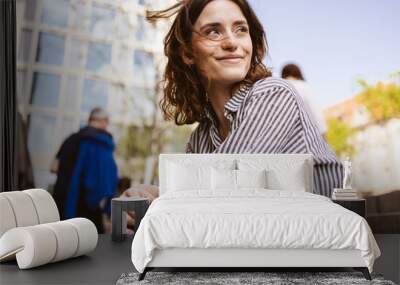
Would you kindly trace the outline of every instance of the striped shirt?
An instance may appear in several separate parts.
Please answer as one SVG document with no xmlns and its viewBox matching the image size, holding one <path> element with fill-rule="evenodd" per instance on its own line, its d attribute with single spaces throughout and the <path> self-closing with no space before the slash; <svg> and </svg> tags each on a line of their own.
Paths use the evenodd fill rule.
<svg viewBox="0 0 400 285">
<path fill-rule="evenodd" d="M 265 78 L 249 86 L 245 86 L 238 90 L 224 106 L 224 115 L 230 122 L 230 132 L 224 140 L 219 137 L 218 124 L 215 114 L 210 107 L 206 110 L 207 121 L 201 124 L 193 131 L 187 144 L 186 153 L 312 153 L 314 160 L 314 193 L 330 197 L 333 189 L 341 187 L 342 177 L 342 166 L 319 132 L 315 119 L 307 112 L 303 101 L 291 84 L 283 80 L 275 78 Z"/>
</svg>

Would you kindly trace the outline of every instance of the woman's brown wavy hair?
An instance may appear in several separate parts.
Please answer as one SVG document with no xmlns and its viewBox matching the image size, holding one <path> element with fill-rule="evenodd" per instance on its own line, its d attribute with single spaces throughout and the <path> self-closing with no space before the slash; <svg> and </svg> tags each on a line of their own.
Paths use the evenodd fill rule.
<svg viewBox="0 0 400 285">
<path fill-rule="evenodd" d="M 167 58 L 167 62 L 163 79 L 163 89 L 164 95 L 159 104 L 166 120 L 174 120 L 177 125 L 191 124 L 197 122 L 201 123 L 206 120 L 205 113 L 205 109 L 208 103 L 205 89 L 201 82 L 201 78 L 195 66 L 186 64 L 182 58 L 182 54 L 190 55 L 192 51 L 191 43 L 193 27 L 197 19 L 206 5 L 214 0 L 182 0 L 165 10 L 157 11 L 147 11 L 147 21 L 154 22 L 159 19 L 164 19 L 176 15 L 171 27 L 164 40 L 164 52 Z M 246 19 L 249 26 L 249 31 L 253 46 L 253 50 L 250 68 L 244 80 L 238 84 L 237 89 L 242 84 L 251 84 L 261 79 L 272 75 L 262 62 L 268 47 L 264 30 L 260 22 L 252 9 L 246 0 L 229 0 L 238 5 Z"/>
</svg>

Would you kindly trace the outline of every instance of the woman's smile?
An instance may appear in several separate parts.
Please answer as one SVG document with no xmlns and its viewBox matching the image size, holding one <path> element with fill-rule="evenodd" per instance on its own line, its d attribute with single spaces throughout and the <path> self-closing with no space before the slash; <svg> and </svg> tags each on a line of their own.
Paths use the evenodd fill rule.
<svg viewBox="0 0 400 285">
<path fill-rule="evenodd" d="M 218 57 L 216 57 L 216 60 L 222 63 L 227 64 L 237 64 L 243 62 L 244 57 L 240 55 L 236 55 L 232 54 L 234 55 L 229 55 Z"/>
</svg>

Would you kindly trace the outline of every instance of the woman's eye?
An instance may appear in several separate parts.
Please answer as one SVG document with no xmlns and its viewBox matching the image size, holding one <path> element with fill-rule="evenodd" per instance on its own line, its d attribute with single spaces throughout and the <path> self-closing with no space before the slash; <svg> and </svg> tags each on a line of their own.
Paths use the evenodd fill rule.
<svg viewBox="0 0 400 285">
<path fill-rule="evenodd" d="M 243 33 L 247 33 L 249 30 L 247 26 L 239 26 L 236 31 L 237 32 Z"/>
<path fill-rule="evenodd" d="M 220 32 L 216 29 L 211 29 L 207 31 L 206 30 L 206 35 L 218 35 L 219 33 Z"/>
<path fill-rule="evenodd" d="M 211 40 L 219 40 L 221 36 L 221 35 L 220 31 L 216 28 L 211 28 L 213 29 L 210 29 L 206 31 L 205 32 L 205 37 Z"/>
</svg>

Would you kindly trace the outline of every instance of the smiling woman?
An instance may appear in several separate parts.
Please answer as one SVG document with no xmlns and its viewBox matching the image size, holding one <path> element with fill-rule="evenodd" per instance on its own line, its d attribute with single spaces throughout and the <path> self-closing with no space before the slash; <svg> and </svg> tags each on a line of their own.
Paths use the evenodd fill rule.
<svg viewBox="0 0 400 285">
<path fill-rule="evenodd" d="M 341 187 L 342 173 L 342 166 L 320 134 L 316 122 L 306 109 L 302 100 L 291 85 L 283 80 L 271 78 L 271 72 L 261 63 L 268 49 L 264 29 L 246 0 L 185 0 L 165 10 L 148 12 L 147 17 L 149 21 L 176 16 L 166 37 L 164 50 L 168 60 L 164 75 L 164 95 L 160 103 L 165 119 L 174 120 L 177 125 L 200 123 L 192 134 L 187 145 L 187 152 L 192 153 L 312 153 L 314 160 L 314 193 L 330 196 L 333 189 Z"/>
<path fill-rule="evenodd" d="M 210 90 L 223 84 L 225 96 L 231 98 L 232 83 L 237 90 L 241 83 L 252 83 L 271 74 L 261 62 L 266 53 L 267 45 L 263 29 L 256 16 L 246 1 L 218 1 L 206 0 L 204 1 L 181 1 L 177 4 L 163 11 L 148 12 L 147 19 L 153 21 L 162 18 L 168 18 L 177 14 L 170 30 L 165 39 L 165 53 L 168 60 L 164 76 L 165 83 L 164 96 L 161 106 L 166 119 L 174 119 L 177 125 L 189 124 L 207 121 L 205 111 L 214 92 Z M 237 59 L 229 59 L 225 57 L 237 57 Z M 217 94 L 215 98 L 221 98 Z"/>
</svg>

